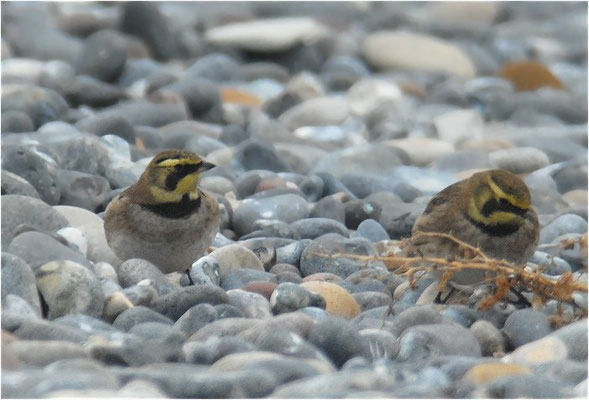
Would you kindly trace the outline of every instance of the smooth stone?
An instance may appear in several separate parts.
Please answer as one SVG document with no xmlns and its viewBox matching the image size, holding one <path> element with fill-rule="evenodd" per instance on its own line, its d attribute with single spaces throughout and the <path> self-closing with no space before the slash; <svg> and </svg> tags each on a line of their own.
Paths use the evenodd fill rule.
<svg viewBox="0 0 589 400">
<path fill-rule="evenodd" d="M 239 244 L 226 245 L 215 250 L 207 256 L 214 260 L 219 266 L 219 270 L 221 281 L 231 271 L 244 268 L 260 271 L 264 271 L 263 264 L 253 251 Z"/>
<path fill-rule="evenodd" d="M 172 320 L 161 314 L 153 310 L 143 306 L 135 306 L 119 314 L 113 323 L 113 327 L 123 331 L 128 332 L 133 326 L 147 322 L 157 322 L 171 326 L 174 324 Z"/>
<path fill-rule="evenodd" d="M 98 337 L 91 337 L 85 345 L 85 347 L 93 359 L 110 366 L 139 366 L 149 364 L 168 362 L 178 362 L 184 359 L 181 352 L 180 343 L 173 343 L 156 340 L 145 339 L 138 336 L 129 334 L 120 339 L 108 341 Z M 148 345 L 149 351 L 144 351 Z"/>
<path fill-rule="evenodd" d="M 345 120 L 349 113 L 349 108 L 348 103 L 344 98 L 333 96 L 331 97 L 320 97 L 307 100 L 291 108 L 282 114 L 278 119 L 286 126 L 292 130 L 302 127 L 309 126 L 322 126 L 339 125 Z"/>
<path fill-rule="evenodd" d="M 207 30 L 205 37 L 208 42 L 217 46 L 238 48 L 244 50 L 263 52 L 274 52 L 286 50 L 295 46 L 300 43 L 306 43 L 324 36 L 326 32 L 326 27 L 312 18 L 304 17 L 292 17 L 288 18 L 268 18 L 261 20 L 233 23 L 217 26 Z"/>
<path fill-rule="evenodd" d="M 221 276 L 220 267 L 217 261 L 213 258 L 208 256 L 204 256 L 197 260 L 192 266 L 189 272 L 191 278 L 195 284 L 208 284 L 218 286 L 220 286 L 221 282 Z"/>
<path fill-rule="evenodd" d="M 541 229 L 540 234 L 540 243 L 543 244 L 550 243 L 557 237 L 566 233 L 585 233 L 587 230 L 587 221 L 578 215 L 572 214 L 564 214 L 555 219 Z"/>
<path fill-rule="evenodd" d="M 364 355 L 366 351 L 361 337 L 356 329 L 351 326 L 347 321 L 337 318 L 329 318 L 318 322 L 310 330 L 308 339 L 310 343 L 314 344 L 327 354 L 332 361 L 339 367 L 351 358 L 358 355 Z"/>
<path fill-rule="evenodd" d="M 489 156 L 491 163 L 497 168 L 509 171 L 516 174 L 525 173 L 529 173 L 547 166 L 550 162 L 548 156 L 541 150 L 531 147 L 520 147 L 518 148 L 500 150 L 490 153 Z"/>
<path fill-rule="evenodd" d="M 25 85 L 17 87 L 14 91 L 4 91 L 2 95 L 3 112 L 14 110 L 23 112 L 31 118 L 36 128 L 37 128 L 48 122 L 54 121 L 63 118 L 68 109 L 68 104 L 64 98 L 58 93 L 51 89 L 38 87 L 38 86 Z"/>
<path fill-rule="evenodd" d="M 473 392 L 472 397 L 487 397 L 492 393 L 502 393 L 507 398 L 561 398 L 570 396 L 571 388 L 559 381 L 545 376 L 520 374 L 513 376 L 506 376 L 497 379 L 480 389 Z"/>
<path fill-rule="evenodd" d="M 157 298 L 152 301 L 150 307 L 156 311 L 175 321 L 179 319 L 186 311 L 195 305 L 203 303 L 207 303 L 213 305 L 228 303 L 229 299 L 226 293 L 219 287 L 211 285 L 196 285 L 187 287 Z"/>
<path fill-rule="evenodd" d="M 30 197 L 40 199 L 39 193 L 37 191 L 27 180 L 9 171 L 5 170 L 1 170 L 1 184 L 2 196 L 7 195 L 18 195 Z"/>
<path fill-rule="evenodd" d="M 218 314 L 216 310 L 212 305 L 206 303 L 202 303 L 194 306 L 189 309 L 174 323 L 174 327 L 183 332 L 188 337 L 189 337 L 204 326 L 218 319 Z"/>
<path fill-rule="evenodd" d="M 364 292 L 353 293 L 352 295 L 360 307 L 361 310 L 364 311 L 374 308 L 384 306 L 392 306 L 393 304 L 391 297 L 381 292 L 373 291 L 362 291 Z"/>
<path fill-rule="evenodd" d="M 587 319 L 582 319 L 572 323 L 557 330 L 550 335 L 550 337 L 555 337 L 561 340 L 566 346 L 568 350 L 568 355 L 570 359 L 578 361 L 583 361 L 587 359 L 588 350 L 587 349 L 588 342 L 587 341 Z"/>
<path fill-rule="evenodd" d="M 347 239 L 340 235 L 332 233 L 329 233 L 317 238 L 306 247 L 301 256 L 300 267 L 303 276 L 309 275 L 320 272 L 331 272 L 344 278 L 353 273 L 368 265 L 382 265 L 382 263 L 371 260 L 365 260 L 360 257 L 374 255 L 374 251 L 369 241 L 362 238 L 357 238 Z M 356 254 L 361 258 L 353 258 Z"/>
<path fill-rule="evenodd" d="M 258 293 L 270 301 L 271 296 L 274 291 L 277 287 L 280 282 L 280 278 L 277 274 L 273 274 L 277 283 L 272 282 L 258 281 L 253 281 L 243 286 L 241 289 L 248 292 Z M 299 278 L 301 277 L 291 272 L 284 272 L 281 274 L 287 274 L 290 276 L 294 275 L 295 277 Z M 302 279 L 299 280 L 302 281 Z"/>
<path fill-rule="evenodd" d="M 54 123 L 44 125 L 40 130 L 47 129 L 46 136 L 56 137 L 56 139 L 49 141 L 44 147 L 44 151 L 56 161 L 59 166 L 63 169 L 81 172 L 93 175 L 98 175 L 103 176 L 108 165 L 113 161 L 109 159 L 108 151 L 104 148 L 103 141 L 92 134 L 85 133 L 81 133 L 71 126 L 63 123 L 60 124 Z M 61 135 L 62 131 L 72 129 L 72 133 L 65 135 Z"/>
<path fill-rule="evenodd" d="M 131 308 L 135 305 L 123 292 L 119 291 L 115 291 L 108 295 L 105 294 L 106 298 L 105 299 L 102 318 L 106 321 L 111 323 L 123 312 Z"/>
<path fill-rule="evenodd" d="M 325 310 L 330 314 L 334 316 L 349 319 L 353 318 L 361 312 L 359 305 L 351 294 L 343 288 L 338 285 L 329 282 L 313 281 L 308 281 L 300 284 L 301 287 L 322 297 L 325 301 Z"/>
<path fill-rule="evenodd" d="M 302 239 L 314 239 L 328 233 L 335 233 L 345 237 L 349 237 L 348 229 L 341 223 L 332 219 L 322 218 L 308 218 L 304 219 L 301 219 L 292 223 L 291 226 L 295 228 L 299 233 Z"/>
<path fill-rule="evenodd" d="M 376 31 L 366 36 L 362 45 L 362 53 L 369 63 L 383 70 L 399 68 L 422 71 L 442 72 L 468 79 L 475 77 L 476 73 L 475 67 L 469 57 L 459 48 L 449 42 L 431 36 L 400 31 Z M 395 52 L 383 52 L 382 49 L 395 48 Z"/>
<path fill-rule="evenodd" d="M 182 121 L 187 119 L 187 112 L 184 107 L 176 104 L 164 103 L 158 103 L 160 104 L 138 101 L 132 102 L 122 102 L 116 105 L 108 107 L 100 111 L 97 115 L 101 117 L 112 115 L 119 115 L 125 117 L 134 126 L 139 126 L 160 127 L 178 121 Z"/>
<path fill-rule="evenodd" d="M 442 157 L 454 152 L 454 146 L 450 143 L 441 140 L 421 137 L 411 137 L 409 138 L 397 139 L 389 140 L 383 143 L 388 147 L 397 148 L 405 152 L 409 156 L 409 165 L 424 166 Z"/>
<path fill-rule="evenodd" d="M 78 207 L 60 205 L 53 208 L 65 218 L 71 226 L 80 230 L 84 235 L 88 243 L 88 251 L 87 256 L 90 261 L 97 262 L 103 261 L 117 267 L 122 261 L 112 252 L 106 240 L 103 225 L 103 220 L 92 212 Z"/>
<path fill-rule="evenodd" d="M 81 254 L 86 257 L 88 248 L 87 241 L 82 232 L 75 228 L 71 227 L 67 227 L 59 230 L 55 233 L 65 240 L 67 245 L 71 248 L 77 251 Z"/>
<path fill-rule="evenodd" d="M 75 343 L 81 344 L 87 340 L 89 335 L 81 330 L 60 324 L 54 321 L 29 319 L 22 322 L 14 333 L 20 340 L 39 340 L 43 341 L 50 340 L 63 340 Z"/>
<path fill-rule="evenodd" d="M 56 180 L 61 192 L 60 204 L 74 206 L 90 210 L 95 210 L 104 203 L 111 190 L 110 184 L 105 178 L 76 171 L 58 170 L 56 174 Z"/>
<path fill-rule="evenodd" d="M 149 306 L 152 300 L 159 295 L 157 287 L 155 283 L 148 279 L 146 279 L 141 281 L 134 285 L 127 287 L 121 292 L 131 301 L 134 306 Z"/>
<path fill-rule="evenodd" d="M 334 220 L 339 222 L 343 224 L 346 222 L 346 214 L 344 206 L 341 201 L 341 200 L 336 197 L 336 195 L 329 195 L 331 196 L 326 196 L 317 201 L 313 206 L 309 216 L 311 218 L 326 218 Z M 323 181 L 319 177 L 315 176 L 314 177 L 321 182 L 321 186 L 323 186 Z"/>
<path fill-rule="evenodd" d="M 588 171 L 584 165 L 579 166 L 571 165 L 563 168 L 557 171 L 553 174 L 553 177 L 560 193 L 565 193 L 576 189 L 587 190 Z"/>
<path fill-rule="evenodd" d="M 19 328 L 24 322 L 31 321 L 40 320 L 41 312 L 40 310 L 36 310 L 24 299 L 17 295 L 11 294 L 7 294 L 2 299 L 2 316 L 1 321 L 2 329 L 8 331 L 12 332 Z"/>
<path fill-rule="evenodd" d="M 257 170 L 262 169 L 276 172 L 285 171 L 290 171 L 289 166 L 285 163 L 274 149 L 268 143 L 264 143 L 254 139 L 247 139 L 236 146 L 235 151 L 234 159 L 242 165 L 247 170 Z"/>
<path fill-rule="evenodd" d="M 45 264 L 52 261 L 59 260 L 68 260 L 80 264 L 88 269 L 91 269 L 91 263 L 80 253 L 61 243 L 52 237 L 43 233 L 33 231 L 29 231 L 21 234 L 12 240 L 10 244 L 7 248 L 8 252 L 20 257 L 35 271 Z"/>
<path fill-rule="evenodd" d="M 383 209 L 376 203 L 355 199 L 351 199 L 344 203 L 345 217 L 345 223 L 348 228 L 358 230 L 360 225 L 367 220 L 374 220 L 374 223 L 378 219 Z M 388 195 L 393 198 L 395 198 L 394 194 L 389 192 Z M 396 201 L 401 201 L 401 199 L 397 197 Z M 367 224 L 372 225 L 369 221 Z"/>
<path fill-rule="evenodd" d="M 538 264 L 540 270 L 544 271 L 546 274 L 554 276 L 564 274 L 562 273 L 573 272 L 570 264 L 563 259 L 559 257 L 555 257 L 543 252 L 536 251 L 532 257 L 529 261 L 533 263 Z"/>
<path fill-rule="evenodd" d="M 374 109 L 383 104 L 397 104 L 402 98 L 402 92 L 398 85 L 391 81 L 367 77 L 356 82 L 348 89 L 348 97 L 351 111 L 355 114 L 364 117 L 368 116 Z"/>
<path fill-rule="evenodd" d="M 480 319 L 474 322 L 469 329 L 477 339 L 481 347 L 482 353 L 485 356 L 493 356 L 496 354 L 501 354 L 505 352 L 505 340 L 501 331 L 496 328 L 493 324 L 488 321 Z"/>
<path fill-rule="evenodd" d="M 358 226 L 356 231 L 352 236 L 357 236 L 365 238 L 369 240 L 374 243 L 385 240 L 391 240 L 385 229 L 378 222 L 373 219 L 364 219 Z"/>
<path fill-rule="evenodd" d="M 101 30 L 90 35 L 86 40 L 78 58 L 77 67 L 77 71 L 83 74 L 87 74 L 104 81 L 111 82 L 117 79 L 124 69 L 127 58 L 127 54 L 124 47 L 124 43 L 121 37 L 113 31 L 105 30 Z"/>
<path fill-rule="evenodd" d="M 42 200 L 49 204 L 57 204 L 61 194 L 57 182 L 57 164 L 49 156 L 37 150 L 23 146 L 2 146 L 2 169 L 9 171 L 19 176 L 29 182 L 36 190 Z"/>
<path fill-rule="evenodd" d="M 305 289 L 303 286 L 287 282 L 285 283 L 281 283 L 272 293 L 270 300 L 270 304 L 274 313 L 278 314 L 295 311 L 305 307 L 313 307 L 326 308 L 326 301 L 322 296 Z"/>
<path fill-rule="evenodd" d="M 569 384 L 578 384 L 587 379 L 587 367 L 584 362 L 567 360 L 556 361 L 539 364 L 535 364 L 530 366 L 536 373 L 553 377 Z"/>
<path fill-rule="evenodd" d="M 477 365 L 467 371 L 463 379 L 470 381 L 477 385 L 485 385 L 499 378 L 507 376 L 514 376 L 532 374 L 532 370 L 526 366 L 516 363 L 496 362 L 494 363 L 485 363 Z"/>
<path fill-rule="evenodd" d="M 7 346 L 7 350 L 13 352 L 24 365 L 32 367 L 44 367 L 58 360 L 87 358 L 88 354 L 83 349 L 80 345 L 65 341 L 44 341 L 23 340 L 13 342 Z"/>
<path fill-rule="evenodd" d="M 527 365 L 541 364 L 554 361 L 558 361 L 566 359 L 568 354 L 567 348 L 563 341 L 553 336 L 548 336 L 525 344 L 517 348 L 511 353 L 503 357 L 503 361 L 517 363 Z"/>
<path fill-rule="evenodd" d="M 10 133 L 31 132 L 35 130 L 34 124 L 32 120 L 28 115 L 21 111 L 11 110 L 13 111 L 7 111 L 2 113 L 1 117 L 2 133 Z"/>
<path fill-rule="evenodd" d="M 166 276 L 154 265 L 147 260 L 139 259 L 130 259 L 125 261 L 116 267 L 117 274 L 120 285 L 125 288 L 135 285 L 146 279 L 148 279 L 153 282 L 157 291 L 161 295 L 165 295 L 176 292 L 180 288 L 165 277 Z"/>
<path fill-rule="evenodd" d="M 250 356 L 254 354 L 256 349 L 253 345 L 238 337 L 228 336 L 212 336 L 203 341 L 194 341 L 188 342 L 183 345 L 183 352 L 186 358 L 186 361 L 195 364 L 215 365 L 216 362 L 230 356 L 234 358 L 240 353 L 244 353 Z M 216 366 L 215 368 L 220 368 L 223 364 L 227 363 L 227 359 Z"/>
<path fill-rule="evenodd" d="M 306 201 L 302 197 L 295 194 L 284 194 L 267 198 L 257 199 L 245 199 L 234 211 L 233 218 L 233 226 L 236 232 L 241 236 L 249 232 L 255 221 L 259 219 L 277 219 L 287 223 L 290 223 L 308 216 L 310 211 L 310 207 Z"/>
<path fill-rule="evenodd" d="M 503 328 L 503 331 L 509 339 L 509 341 L 514 348 L 518 348 L 525 344 L 541 338 L 551 333 L 552 331 L 548 317 L 545 313 L 539 311 L 527 309 L 521 309 L 513 312 L 507 319 Z"/>
<path fill-rule="evenodd" d="M 304 239 L 285 246 L 280 247 L 276 249 L 276 264 L 282 264 L 280 263 L 289 264 L 295 266 L 299 265 L 299 262 L 302 254 L 306 247 L 311 243 L 311 239 Z M 300 271 L 297 267 L 297 272 L 300 276 Z"/>
<path fill-rule="evenodd" d="M 41 307 L 34 273 L 28 264 L 23 260 L 13 254 L 2 252 L 0 264 L 2 268 L 1 289 L 2 298 L 4 301 L 7 295 L 14 295 L 18 296 L 28 303 L 34 311 L 37 316 L 41 316 Z"/>
<path fill-rule="evenodd" d="M 186 70 L 186 74 L 197 77 L 209 79 L 215 82 L 224 82 L 237 81 L 241 79 L 238 63 L 231 57 L 223 53 L 211 53 L 200 58 Z"/>
<path fill-rule="evenodd" d="M 483 135 L 485 121 L 479 112 L 473 109 L 460 109 L 443 113 L 435 118 L 433 122 L 440 139 L 449 143 L 456 144 L 460 141 L 467 139 L 479 137 Z"/>
<path fill-rule="evenodd" d="M 479 314 L 474 310 L 466 306 L 458 304 L 451 304 L 446 308 L 442 311 L 442 315 L 447 318 L 454 321 L 467 328 L 468 328 L 476 321 L 480 318 Z"/>
<path fill-rule="evenodd" d="M 247 330 L 247 329 L 257 325 L 261 321 L 252 319 L 248 319 L 242 316 L 243 317 L 229 317 L 216 320 L 206 325 L 191 336 L 187 341 L 204 341 L 211 337 L 216 336 L 224 337 L 225 336 L 236 336 Z"/>
<path fill-rule="evenodd" d="M 129 120 L 122 116 L 114 113 L 108 115 L 94 115 L 77 121 L 75 125 L 80 131 L 92 133 L 98 136 L 102 136 L 110 134 L 118 136 L 130 143 L 134 144 L 136 138 L 135 131 Z"/>
<path fill-rule="evenodd" d="M 275 283 L 277 279 L 275 275 L 267 272 L 249 269 L 243 269 L 229 270 L 221 280 L 221 287 L 225 290 L 240 289 L 251 282 L 268 282 Z"/>
<path fill-rule="evenodd" d="M 320 159 L 310 171 L 315 174 L 323 172 L 332 174 L 337 177 L 347 174 L 357 174 L 360 170 L 363 174 L 381 177 L 386 176 L 397 166 L 403 164 L 399 151 L 393 147 L 385 146 L 381 144 L 365 144 L 331 152 Z"/>
<path fill-rule="evenodd" d="M 405 332 L 408 328 L 419 325 L 441 324 L 444 320 L 443 316 L 432 306 L 428 305 L 411 307 L 404 311 L 403 311 L 396 316 L 393 321 L 393 328 L 392 333 L 398 337 Z"/>
<path fill-rule="evenodd" d="M 170 84 L 157 91 L 149 96 L 152 100 L 169 104 L 173 104 L 178 107 L 185 104 L 187 112 L 195 118 L 205 122 L 220 123 L 222 118 L 221 99 L 217 84 L 205 78 L 196 78 L 186 77 L 186 78 Z M 170 96 L 170 100 L 165 99 Z M 169 142 L 167 146 L 172 146 Z"/>
<path fill-rule="evenodd" d="M 434 355 L 457 355 L 477 357 L 481 357 L 481 348 L 476 338 L 468 329 L 456 324 L 426 324 L 422 325 L 413 326 L 405 330 L 400 338 L 400 351 L 397 359 L 400 361 L 419 360 L 428 358 Z"/>
<path fill-rule="evenodd" d="M 129 331 L 129 333 L 143 338 L 147 340 L 153 340 L 162 341 L 168 343 L 183 343 L 186 338 L 184 334 L 174 327 L 164 323 L 156 322 L 145 322 L 134 325 Z"/>
<path fill-rule="evenodd" d="M 38 289 L 48 310 L 47 315 L 48 319 L 54 319 L 73 312 L 78 312 L 97 317 L 102 316 L 104 297 L 98 279 L 85 267 L 72 261 L 56 261 L 45 264 L 36 269 L 35 273 Z"/>
<path fill-rule="evenodd" d="M 226 292 L 229 299 L 229 303 L 241 311 L 246 318 L 259 319 L 264 319 L 271 318 L 272 314 L 269 301 L 263 296 L 257 293 L 249 292 L 239 289 L 233 289 Z"/>
<path fill-rule="evenodd" d="M 145 3 L 130 3 L 124 5 L 121 11 L 121 15 L 120 26 L 123 32 L 140 38 L 148 45 L 155 58 L 159 60 L 167 60 L 175 54 L 176 47 L 170 24 L 166 18 L 155 4 Z"/>
</svg>

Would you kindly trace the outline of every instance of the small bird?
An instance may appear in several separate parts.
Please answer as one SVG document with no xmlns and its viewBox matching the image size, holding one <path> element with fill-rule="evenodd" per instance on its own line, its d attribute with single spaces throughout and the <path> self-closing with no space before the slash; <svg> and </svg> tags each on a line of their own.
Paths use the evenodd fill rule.
<svg viewBox="0 0 589 400">
<path fill-rule="evenodd" d="M 193 262 L 203 255 L 214 239 L 219 227 L 220 214 L 217 199 L 197 188 L 202 173 L 216 166 L 204 161 L 196 154 L 187 151 L 175 150 L 168 150 L 160 153 L 153 158 L 137 182 L 113 199 L 106 209 L 104 220 L 104 226 L 107 242 L 116 255 L 123 260 L 131 258 L 141 258 L 152 262 L 164 273 L 189 270 Z"/>
<path fill-rule="evenodd" d="M 538 243 L 539 235 L 539 224 L 537 215 L 531 205 L 531 196 L 526 184 L 512 173 L 501 170 L 490 170 L 473 174 L 470 178 L 460 181 L 445 188 L 431 199 L 424 212 L 416 221 L 413 228 L 411 242 L 418 254 L 433 257 L 458 258 L 463 253 L 457 244 L 449 239 L 428 237 L 415 237 L 418 232 L 433 232 L 450 234 L 456 238 L 480 249 L 490 258 L 507 260 L 516 264 L 523 264 L 532 256 Z M 462 285 L 471 285 L 479 283 L 484 280 L 484 272 L 470 269 L 456 272 L 452 278 L 452 282 Z"/>
</svg>

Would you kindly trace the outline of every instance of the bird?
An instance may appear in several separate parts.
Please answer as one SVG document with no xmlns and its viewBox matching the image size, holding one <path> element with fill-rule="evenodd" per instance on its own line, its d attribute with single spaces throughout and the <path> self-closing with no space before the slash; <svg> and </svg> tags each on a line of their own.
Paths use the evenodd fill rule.
<svg viewBox="0 0 589 400">
<path fill-rule="evenodd" d="M 195 153 L 181 150 L 167 150 L 159 153 L 152 159 L 137 182 L 115 197 L 106 208 L 104 216 L 104 229 L 107 242 L 116 255 L 123 261 L 132 258 L 141 258 L 149 261 L 166 274 L 174 272 L 188 272 L 193 262 L 202 256 L 213 242 L 220 225 L 220 213 L 217 200 L 212 194 L 207 194 L 198 187 L 201 174 L 213 168 L 214 164 L 205 161 Z"/>
<path fill-rule="evenodd" d="M 443 257 L 449 259 L 463 258 L 463 251 L 455 241 L 445 238 L 418 235 L 425 232 L 449 234 L 458 239 L 479 249 L 489 258 L 505 260 L 518 265 L 525 264 L 535 251 L 539 238 L 539 224 L 537 214 L 533 208 L 529 189 L 519 177 L 507 171 L 496 169 L 475 173 L 471 177 L 450 185 L 432 197 L 421 216 L 416 219 L 410 240 L 410 247 L 413 254 L 428 257 Z M 465 269 L 454 273 L 450 281 L 458 285 L 475 285 L 485 280 L 484 270 Z"/>
</svg>

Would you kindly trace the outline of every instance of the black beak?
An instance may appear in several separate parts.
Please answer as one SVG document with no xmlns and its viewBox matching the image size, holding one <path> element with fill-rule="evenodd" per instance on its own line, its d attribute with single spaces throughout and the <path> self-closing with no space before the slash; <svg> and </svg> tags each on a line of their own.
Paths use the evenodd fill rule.
<svg viewBox="0 0 589 400">
<path fill-rule="evenodd" d="M 208 162 L 203 161 L 199 166 L 198 172 L 204 172 L 216 167 L 216 165 Z"/>
</svg>

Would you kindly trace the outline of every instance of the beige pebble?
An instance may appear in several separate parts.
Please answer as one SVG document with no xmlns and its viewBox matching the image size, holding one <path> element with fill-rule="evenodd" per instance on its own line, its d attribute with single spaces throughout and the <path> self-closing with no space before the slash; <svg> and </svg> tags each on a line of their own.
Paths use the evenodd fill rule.
<svg viewBox="0 0 589 400">
<path fill-rule="evenodd" d="M 350 319 L 359 314 L 361 310 L 357 302 L 349 292 L 337 284 L 319 281 L 308 281 L 300 284 L 303 288 L 320 295 L 326 300 L 326 311 L 330 314 L 334 316 Z"/>
</svg>

